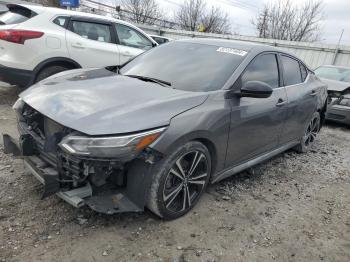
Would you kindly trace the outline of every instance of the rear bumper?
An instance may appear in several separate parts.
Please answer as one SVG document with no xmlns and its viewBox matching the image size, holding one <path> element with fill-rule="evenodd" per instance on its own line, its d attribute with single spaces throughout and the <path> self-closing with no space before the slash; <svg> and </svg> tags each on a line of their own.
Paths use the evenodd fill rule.
<svg viewBox="0 0 350 262">
<path fill-rule="evenodd" d="M 33 83 L 34 77 L 34 72 L 32 71 L 19 69 L 8 67 L 1 65 L 0 66 L 0 81 L 2 81 L 8 83 L 12 85 L 17 85 L 22 87 L 26 87 L 31 85 Z"/>
</svg>

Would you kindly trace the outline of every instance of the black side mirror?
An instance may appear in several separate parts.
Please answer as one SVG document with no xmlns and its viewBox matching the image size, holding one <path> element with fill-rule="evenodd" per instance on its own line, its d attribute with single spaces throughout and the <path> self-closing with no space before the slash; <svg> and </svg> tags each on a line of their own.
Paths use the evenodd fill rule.
<svg viewBox="0 0 350 262">
<path fill-rule="evenodd" d="M 272 87 L 268 84 L 264 82 L 258 81 L 248 81 L 242 86 L 240 94 L 241 97 L 263 98 L 267 98 L 270 97 L 273 91 Z"/>
</svg>

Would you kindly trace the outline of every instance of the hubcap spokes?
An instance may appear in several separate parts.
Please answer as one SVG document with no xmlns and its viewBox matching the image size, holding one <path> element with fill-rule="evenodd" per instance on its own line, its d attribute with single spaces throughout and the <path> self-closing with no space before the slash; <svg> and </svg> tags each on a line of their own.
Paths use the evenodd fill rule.
<svg viewBox="0 0 350 262">
<path fill-rule="evenodd" d="M 163 191 L 163 200 L 166 208 L 173 212 L 181 212 L 190 208 L 200 194 L 204 187 L 208 176 L 208 168 L 206 155 L 199 151 L 194 151 L 185 154 L 178 159 L 170 170 L 166 178 L 166 179 Z"/>
<path fill-rule="evenodd" d="M 305 134 L 304 138 L 304 142 L 306 146 L 308 146 L 314 142 L 316 138 L 319 129 L 319 125 L 318 118 L 316 117 L 312 119 L 312 120 L 308 126 L 308 127 Z"/>
</svg>

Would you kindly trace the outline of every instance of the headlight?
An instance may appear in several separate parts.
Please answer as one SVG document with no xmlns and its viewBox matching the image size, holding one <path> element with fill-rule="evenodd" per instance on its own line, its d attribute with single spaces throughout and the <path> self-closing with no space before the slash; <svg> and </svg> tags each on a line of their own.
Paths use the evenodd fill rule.
<svg viewBox="0 0 350 262">
<path fill-rule="evenodd" d="M 23 121 L 23 117 L 22 114 L 23 108 L 25 104 L 23 100 L 21 99 L 23 98 L 19 98 L 15 103 L 12 108 L 13 108 L 13 109 L 16 113 L 17 120 L 21 121 L 22 119 Z"/>
<path fill-rule="evenodd" d="M 13 110 L 17 111 L 23 108 L 24 104 L 24 100 L 23 102 L 22 98 L 18 98 L 16 102 L 14 104 L 12 108 L 13 108 Z"/>
<path fill-rule="evenodd" d="M 64 151 L 71 154 L 92 157 L 103 158 L 101 157 L 112 158 L 133 158 L 140 152 L 149 145 L 156 140 L 165 129 L 166 128 L 159 128 L 151 131 L 139 133 L 132 135 L 122 136 L 100 137 L 91 137 L 71 135 L 64 138 L 59 145 Z"/>
</svg>

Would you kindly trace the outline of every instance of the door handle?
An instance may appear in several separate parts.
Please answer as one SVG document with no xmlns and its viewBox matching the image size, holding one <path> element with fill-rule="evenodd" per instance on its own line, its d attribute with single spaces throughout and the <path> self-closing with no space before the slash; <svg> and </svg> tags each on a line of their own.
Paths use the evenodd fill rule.
<svg viewBox="0 0 350 262">
<path fill-rule="evenodd" d="M 83 49 L 85 48 L 82 43 L 78 42 L 74 43 L 72 43 L 72 47 Z"/>
<path fill-rule="evenodd" d="M 311 91 L 310 96 L 316 96 L 317 95 L 317 91 L 316 90 L 312 90 L 312 93 Z"/>
<path fill-rule="evenodd" d="M 279 100 L 278 98 L 278 101 L 276 105 L 277 107 L 281 107 L 285 105 L 287 102 L 288 101 L 284 101 L 284 100 L 280 98 Z"/>
</svg>

